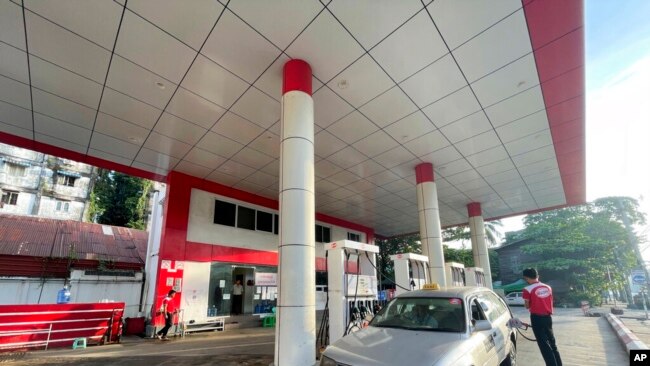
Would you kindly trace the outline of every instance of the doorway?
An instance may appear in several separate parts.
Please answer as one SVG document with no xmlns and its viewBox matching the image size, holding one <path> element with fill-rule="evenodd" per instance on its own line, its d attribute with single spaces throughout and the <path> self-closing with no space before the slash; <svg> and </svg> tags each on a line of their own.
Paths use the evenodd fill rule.
<svg viewBox="0 0 650 366">
<path fill-rule="evenodd" d="M 239 280 L 243 287 L 243 293 L 241 299 L 241 314 L 249 315 L 253 313 L 254 307 L 253 308 L 254 285 L 254 267 L 244 267 L 234 266 L 232 272 L 233 285 Z M 235 303 L 235 298 L 233 294 L 233 301 L 231 309 L 231 312 L 235 313 L 238 308 L 238 304 Z"/>
</svg>

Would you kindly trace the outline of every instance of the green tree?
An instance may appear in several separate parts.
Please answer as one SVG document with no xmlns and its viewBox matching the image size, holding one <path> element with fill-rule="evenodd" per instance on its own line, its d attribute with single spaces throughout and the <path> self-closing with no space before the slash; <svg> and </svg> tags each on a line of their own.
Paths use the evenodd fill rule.
<svg viewBox="0 0 650 366">
<path fill-rule="evenodd" d="M 592 203 L 529 215 L 524 219 L 525 229 L 518 239 L 530 238 L 533 242 L 522 246 L 522 251 L 535 256 L 538 260 L 533 263 L 525 263 L 539 269 L 546 278 L 565 279 L 570 289 L 569 301 L 588 299 L 597 304 L 600 300 L 600 293 L 609 287 L 608 272 L 619 286 L 626 283 L 626 277 L 638 262 L 633 247 L 637 238 L 635 234 L 630 235 L 623 222 L 627 220 L 633 225 L 641 225 L 645 223 L 645 217 L 638 209 L 638 201 L 627 197 L 612 197 L 597 200 Z"/>
<path fill-rule="evenodd" d="M 146 229 L 146 216 L 148 204 L 148 196 L 152 186 L 151 181 L 104 169 L 100 169 L 91 196 L 91 205 L 89 209 L 89 220 L 102 224 L 142 229 Z"/>
</svg>

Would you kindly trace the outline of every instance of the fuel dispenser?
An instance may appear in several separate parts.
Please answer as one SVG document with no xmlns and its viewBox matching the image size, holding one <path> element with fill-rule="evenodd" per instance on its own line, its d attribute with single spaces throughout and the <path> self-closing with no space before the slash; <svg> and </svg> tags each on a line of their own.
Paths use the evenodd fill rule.
<svg viewBox="0 0 650 366">
<path fill-rule="evenodd" d="M 445 262 L 446 280 L 446 287 L 464 287 L 466 284 L 466 278 L 465 267 L 463 264 L 455 262 Z"/>
<path fill-rule="evenodd" d="M 380 251 L 378 246 L 346 240 L 324 244 L 327 252 L 327 258 L 329 309 L 329 345 L 345 335 L 355 312 L 363 307 L 370 312 L 377 297 L 376 254 Z M 357 263 L 358 273 L 350 273 L 350 263 Z"/>
<path fill-rule="evenodd" d="M 465 269 L 466 281 L 466 285 L 468 286 L 485 287 L 486 285 L 485 274 L 483 268 L 479 267 L 469 267 Z"/>
<path fill-rule="evenodd" d="M 396 289 L 396 296 L 407 291 L 407 289 L 414 290 L 422 289 L 422 286 L 427 283 L 427 272 L 426 268 L 428 263 L 428 259 L 426 256 L 412 253 L 403 253 L 399 254 L 391 255 L 390 258 L 393 262 L 394 266 Z"/>
</svg>

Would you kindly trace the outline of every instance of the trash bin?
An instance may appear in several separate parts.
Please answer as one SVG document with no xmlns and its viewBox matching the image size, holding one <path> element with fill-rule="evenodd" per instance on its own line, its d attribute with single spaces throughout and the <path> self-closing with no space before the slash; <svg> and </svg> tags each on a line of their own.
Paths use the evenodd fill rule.
<svg viewBox="0 0 650 366">
<path fill-rule="evenodd" d="M 134 318 L 126 318 L 125 321 L 126 322 L 125 327 L 125 335 L 139 335 L 144 333 L 145 329 L 145 317 L 136 317 Z"/>
</svg>

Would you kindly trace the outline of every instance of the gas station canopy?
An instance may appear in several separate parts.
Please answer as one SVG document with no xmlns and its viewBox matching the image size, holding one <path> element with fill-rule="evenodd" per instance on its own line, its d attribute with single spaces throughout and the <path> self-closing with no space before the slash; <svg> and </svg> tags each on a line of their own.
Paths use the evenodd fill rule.
<svg viewBox="0 0 650 366">
<path fill-rule="evenodd" d="M 497 1 L 313 1 L 156 1 L 152 0 L 80 1 L 23 1 L 0 1 L 0 141 L 162 181 L 173 170 L 277 200 L 278 192 L 282 66 L 292 58 L 303 59 L 312 66 L 315 116 L 316 211 L 371 227 L 380 235 L 388 236 L 418 231 L 415 166 L 425 161 L 434 164 L 442 226 L 468 223 L 466 204 L 480 201 L 486 220 L 585 202 L 584 99 L 584 45 L 582 1 L 501 0 Z"/>
</svg>

